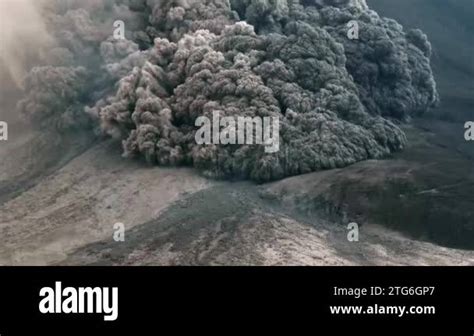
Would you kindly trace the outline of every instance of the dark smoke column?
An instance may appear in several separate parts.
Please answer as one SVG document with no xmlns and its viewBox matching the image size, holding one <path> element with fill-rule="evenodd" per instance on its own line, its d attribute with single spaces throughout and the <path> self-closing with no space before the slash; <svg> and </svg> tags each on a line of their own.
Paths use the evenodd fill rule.
<svg viewBox="0 0 474 336">
<path fill-rule="evenodd" d="M 58 36 L 58 53 L 63 55 L 60 71 L 68 84 L 67 96 L 54 106 L 52 96 L 59 94 L 52 84 L 50 93 L 34 85 L 29 86 L 26 101 L 21 104 L 27 115 L 40 119 L 76 116 L 77 107 L 86 105 L 84 114 L 101 132 L 123 140 L 125 156 L 144 156 L 149 163 L 161 165 L 192 165 L 215 177 L 236 177 L 267 181 L 318 170 L 346 166 L 362 160 L 381 158 L 404 147 L 406 143 L 405 134 L 393 123 L 396 119 L 407 121 L 411 116 L 424 113 L 437 103 L 438 97 L 429 62 L 431 48 L 426 36 L 420 31 L 405 32 L 394 20 L 381 18 L 367 7 L 364 1 L 232 0 L 118 1 L 105 1 L 102 8 L 91 10 L 80 8 L 79 1 L 70 8 L 61 8 L 62 14 L 72 20 L 52 20 L 51 26 Z M 239 145 L 198 145 L 195 140 L 195 120 L 200 116 L 211 117 L 216 110 L 223 117 L 272 117 L 280 119 L 280 151 L 272 154 L 266 153 L 263 146 Z M 115 20 L 106 15 L 111 12 L 122 18 L 129 29 L 126 41 L 115 41 L 105 34 L 108 22 Z M 360 39 L 352 40 L 347 37 L 347 23 L 356 21 L 360 29 Z M 83 83 L 83 68 L 94 73 L 94 80 Z M 33 74 L 51 73 L 53 68 L 33 69 Z M 55 76 L 43 74 L 45 81 Z M 34 108 L 35 104 L 41 106 L 36 114 Z"/>
</svg>

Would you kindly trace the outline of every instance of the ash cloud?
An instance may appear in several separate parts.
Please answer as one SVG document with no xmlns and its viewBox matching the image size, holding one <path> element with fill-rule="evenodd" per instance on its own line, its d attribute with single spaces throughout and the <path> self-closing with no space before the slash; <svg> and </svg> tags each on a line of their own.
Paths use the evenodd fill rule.
<svg viewBox="0 0 474 336">
<path fill-rule="evenodd" d="M 59 129 L 90 127 L 123 141 L 124 156 L 143 157 L 153 165 L 191 165 L 214 177 L 239 177 L 263 182 L 313 171 L 346 166 L 362 160 L 383 157 L 406 146 L 406 137 L 396 124 L 426 112 L 437 103 L 438 96 L 430 65 L 431 46 L 426 36 L 420 30 L 406 31 L 394 20 L 381 18 L 361 0 L 169 0 L 100 0 L 74 1 L 51 3 L 46 23 L 57 44 L 45 54 L 45 64 L 30 70 L 25 85 L 25 96 L 19 105 L 23 115 L 40 127 L 54 126 Z M 221 116 L 276 117 L 280 119 L 280 152 L 272 154 L 265 153 L 263 146 L 196 145 L 194 121 L 200 116 L 211 116 L 216 110 Z M 114 20 L 123 20 L 127 29 L 127 40 L 111 39 Z M 360 40 L 347 39 L 347 23 L 353 20 L 360 24 Z"/>
</svg>

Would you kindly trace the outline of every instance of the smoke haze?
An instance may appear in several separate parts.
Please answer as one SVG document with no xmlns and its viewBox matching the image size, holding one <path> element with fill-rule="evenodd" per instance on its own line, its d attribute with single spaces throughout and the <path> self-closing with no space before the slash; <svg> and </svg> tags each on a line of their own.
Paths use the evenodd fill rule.
<svg viewBox="0 0 474 336">
<path fill-rule="evenodd" d="M 51 45 L 53 41 L 52 37 L 47 33 L 46 25 L 42 16 L 40 8 L 42 1 L 34 0 L 1 0 L 0 5 L 0 79 L 2 89 L 0 93 L 0 117 L 8 122 L 13 123 L 19 120 L 18 114 L 16 110 L 16 103 L 21 96 L 21 90 L 25 76 L 31 67 L 39 62 L 43 49 Z"/>
<path fill-rule="evenodd" d="M 40 13 L 40 5 L 41 1 L 33 0 L 2 0 L 0 3 L 0 19 L 1 25 L 0 34 L 0 38 L 2 46 L 0 55 L 2 63 L 2 67 L 8 71 L 11 77 L 18 86 L 21 86 L 27 71 L 34 63 L 38 61 L 42 48 L 52 44 L 52 38 L 47 32 L 45 23 Z"/>
</svg>

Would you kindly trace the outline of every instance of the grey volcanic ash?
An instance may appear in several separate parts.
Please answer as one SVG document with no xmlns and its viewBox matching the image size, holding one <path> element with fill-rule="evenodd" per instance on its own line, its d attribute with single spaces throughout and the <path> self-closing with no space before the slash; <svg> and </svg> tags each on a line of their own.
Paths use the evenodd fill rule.
<svg viewBox="0 0 474 336">
<path fill-rule="evenodd" d="M 63 131 L 73 127 L 90 127 L 122 140 L 125 155 L 143 157 L 154 165 L 192 165 L 215 177 L 235 177 L 266 181 L 319 170 L 346 166 L 365 159 L 381 158 L 404 147 L 407 139 L 396 123 L 426 112 L 438 102 L 438 96 L 430 65 L 431 47 L 426 36 L 419 30 L 407 31 L 393 20 L 380 17 L 362 1 L 258 0 L 96 0 L 59 2 L 49 6 L 45 19 L 56 44 L 45 53 L 41 65 L 32 69 L 26 78 L 25 97 L 19 105 L 24 115 L 41 127 L 55 126 Z M 198 145 L 195 141 L 195 120 L 200 116 L 211 116 L 215 110 L 223 116 L 276 117 L 280 120 L 280 152 L 267 154 L 262 146 L 240 145 Z M 111 38 L 116 19 L 125 22 L 126 40 L 118 40 Z M 347 23 L 356 21 L 360 28 L 360 38 L 352 40 L 347 37 Z"/>
</svg>

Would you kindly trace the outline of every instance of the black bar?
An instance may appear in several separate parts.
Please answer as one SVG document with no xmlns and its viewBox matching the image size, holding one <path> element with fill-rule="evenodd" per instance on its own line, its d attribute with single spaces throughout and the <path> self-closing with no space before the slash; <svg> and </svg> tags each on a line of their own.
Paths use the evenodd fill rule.
<svg viewBox="0 0 474 336">
<path fill-rule="evenodd" d="M 257 326 L 270 330 L 285 326 L 297 330 L 308 330 L 313 334 L 330 335 L 322 331 L 324 326 L 335 332 L 343 329 L 353 334 L 375 332 L 382 334 L 386 330 L 411 331 L 416 327 L 425 332 L 437 332 L 444 330 L 452 335 L 473 335 L 474 329 L 473 288 L 474 268 L 436 267 L 389 267 L 250 268 L 174 268 L 78 267 L 74 268 L 46 267 L 8 268 L 0 268 L 0 332 L 1 336 L 22 335 L 30 328 L 40 335 L 46 335 L 76 332 L 94 335 L 116 334 L 143 335 L 150 329 L 156 335 L 174 333 L 190 328 L 195 332 L 215 330 L 227 334 L 229 330 L 252 331 Z M 54 288 L 56 282 L 61 282 L 63 287 L 118 287 L 118 319 L 107 323 L 100 314 L 43 314 L 39 311 L 40 289 L 44 287 Z M 376 314 L 336 315 L 330 313 L 330 306 L 347 305 L 373 305 L 384 306 L 433 306 L 437 311 L 433 314 L 409 315 L 401 316 Z M 379 287 L 387 291 L 385 296 L 362 296 L 358 299 L 351 296 L 334 296 L 334 287 L 345 289 Z M 405 288 L 405 295 L 387 295 L 391 287 Z M 413 295 L 416 288 L 435 288 L 431 294 Z"/>
</svg>

